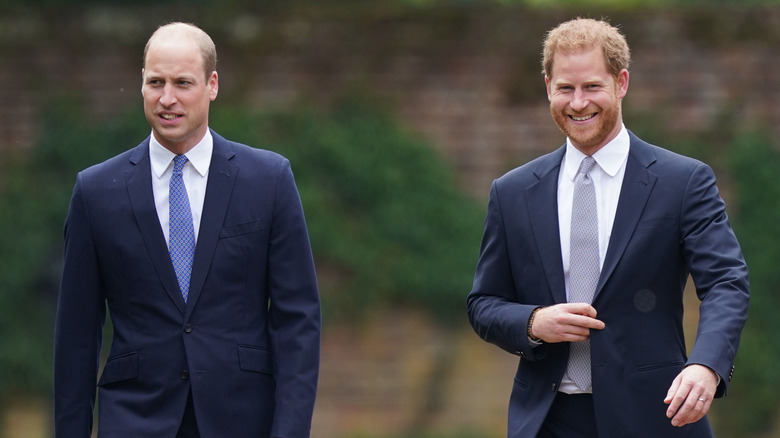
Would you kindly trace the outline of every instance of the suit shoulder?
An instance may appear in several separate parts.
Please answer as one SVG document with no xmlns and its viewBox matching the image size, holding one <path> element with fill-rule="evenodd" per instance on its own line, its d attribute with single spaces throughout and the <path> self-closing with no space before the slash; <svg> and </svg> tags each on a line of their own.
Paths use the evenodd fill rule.
<svg viewBox="0 0 780 438">
<path fill-rule="evenodd" d="M 257 148 L 241 143 L 225 140 L 225 143 L 233 154 L 235 159 L 239 162 L 247 162 L 253 165 L 257 165 L 265 167 L 277 167 L 289 164 L 289 161 L 286 157 L 276 152 L 267 149 Z"/>
<path fill-rule="evenodd" d="M 630 141 L 630 150 L 629 154 L 641 163 L 645 165 L 665 165 L 688 167 L 697 167 L 706 164 L 694 158 L 677 153 L 665 148 L 648 142 L 636 136 L 633 132 L 629 131 Z"/>
<path fill-rule="evenodd" d="M 654 155 L 655 160 L 649 168 L 656 172 L 665 171 L 690 173 L 695 170 L 703 167 L 709 169 L 710 166 L 698 159 L 675 152 L 660 146 L 644 143 Z"/>
<path fill-rule="evenodd" d="M 699 166 L 705 164 L 701 160 L 688 156 L 657 146 L 654 146 L 658 152 L 658 156 L 665 161 L 677 163 L 679 165 L 695 166 Z"/>
</svg>

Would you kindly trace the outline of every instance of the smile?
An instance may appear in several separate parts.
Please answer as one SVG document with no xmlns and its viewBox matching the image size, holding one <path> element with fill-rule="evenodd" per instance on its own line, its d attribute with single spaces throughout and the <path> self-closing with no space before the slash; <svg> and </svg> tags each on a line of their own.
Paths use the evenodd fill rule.
<svg viewBox="0 0 780 438">
<path fill-rule="evenodd" d="M 173 120 L 180 117 L 179 115 L 167 114 L 161 114 L 160 116 L 164 119 L 169 120 Z"/>
<path fill-rule="evenodd" d="M 597 113 L 593 113 L 588 115 L 583 116 L 579 116 L 569 115 L 569 117 L 573 120 L 578 122 L 585 121 L 586 121 L 593 118 L 597 115 Z"/>
</svg>

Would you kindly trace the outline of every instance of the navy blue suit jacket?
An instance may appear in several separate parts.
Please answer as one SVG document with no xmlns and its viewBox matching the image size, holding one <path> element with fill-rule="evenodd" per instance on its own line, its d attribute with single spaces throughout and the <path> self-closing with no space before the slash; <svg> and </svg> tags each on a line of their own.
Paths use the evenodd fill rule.
<svg viewBox="0 0 780 438">
<path fill-rule="evenodd" d="M 57 438 L 87 438 L 90 434 L 97 383 L 99 396 L 99 437 L 171 438 L 176 434 L 190 388 L 201 437 L 308 437 L 318 378 L 320 335 L 320 305 L 312 256 L 301 204 L 288 161 L 280 155 L 231 142 L 212 132 L 214 145 L 187 303 L 181 296 L 153 201 L 148 138 L 135 148 L 78 174 L 65 226 L 65 262 L 57 312 L 55 338 L 55 425 Z M 98 382 L 101 335 L 108 307 L 114 333 L 108 358 Z"/>
<path fill-rule="evenodd" d="M 741 331 L 746 319 L 749 296 L 747 270 L 738 242 L 730 227 L 712 170 L 706 164 L 648 144 L 630 133 L 630 151 L 610 241 L 593 304 L 607 328 L 591 333 L 593 396 L 600 437 L 711 437 L 707 419 L 676 429 L 665 416 L 667 406 L 662 402 L 672 382 L 686 364 L 704 364 L 722 377 L 716 396 L 722 396 L 731 378 Z M 566 367 L 569 351 L 569 343 L 544 344 L 532 349 L 525 331 L 531 311 L 537 307 L 566 302 L 557 211 L 558 171 L 566 148 L 561 148 L 509 172 L 492 184 L 480 256 L 472 290 L 468 297 L 468 316 L 479 337 L 521 357 L 510 400 L 508 436 L 518 438 L 535 437 L 552 403 Z M 697 339 L 688 357 L 683 330 L 683 290 L 690 272 L 701 304 Z"/>
</svg>

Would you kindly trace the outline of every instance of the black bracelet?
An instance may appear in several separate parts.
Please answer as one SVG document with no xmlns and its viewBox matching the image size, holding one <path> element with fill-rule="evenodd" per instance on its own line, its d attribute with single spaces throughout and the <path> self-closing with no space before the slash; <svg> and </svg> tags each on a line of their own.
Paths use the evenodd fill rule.
<svg viewBox="0 0 780 438">
<path fill-rule="evenodd" d="M 539 307 L 535 309 L 534 309 L 531 314 L 528 321 L 527 328 L 527 335 L 529 339 L 533 342 L 542 342 L 541 338 L 535 337 L 532 333 L 532 326 L 535 316 L 536 312 L 541 308 Z"/>
</svg>

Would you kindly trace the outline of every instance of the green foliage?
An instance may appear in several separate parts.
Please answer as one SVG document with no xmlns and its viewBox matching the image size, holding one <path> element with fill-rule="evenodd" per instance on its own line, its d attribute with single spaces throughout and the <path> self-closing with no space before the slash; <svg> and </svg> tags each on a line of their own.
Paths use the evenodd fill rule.
<svg viewBox="0 0 780 438">
<path fill-rule="evenodd" d="M 743 249 L 750 270 L 751 296 L 750 314 L 744 331 L 736 365 L 735 380 L 731 386 L 727 397 L 713 405 L 717 411 L 718 427 L 726 436 L 742 437 L 768 431 L 780 405 L 780 394 L 776 391 L 780 386 L 780 375 L 776 371 L 775 365 L 780 359 L 780 320 L 775 313 L 780 306 L 780 297 L 775 293 L 780 287 L 780 271 L 776 265 L 780 257 L 780 202 L 780 180 L 780 155 L 766 135 L 754 133 L 735 136 L 729 156 L 738 201 L 736 211 L 732 216 L 732 222 Z"/>
<path fill-rule="evenodd" d="M 465 295 L 470 288 L 483 220 L 482 207 L 462 195 L 451 171 L 428 145 L 401 127 L 389 113 L 361 98 L 345 98 L 330 111 L 320 112 L 307 108 L 286 112 L 249 114 L 234 109 L 212 112 L 212 125 L 227 137 L 255 146 L 277 151 L 290 159 L 304 206 L 321 284 L 326 316 L 342 319 L 352 319 L 377 306 L 420 306 L 444 322 L 462 320 Z"/>
<path fill-rule="evenodd" d="M 64 101 L 50 106 L 43 123 L 45 127 L 35 147 L 22 161 L 7 166 L 0 191 L 0 229 L 7 230 L 0 235 L 0 307 L 0 336 L 3 340 L 0 346 L 0 396 L 22 391 L 46 392 L 51 385 L 51 342 L 57 285 L 59 280 L 61 260 L 62 225 L 76 172 L 87 166 L 117 153 L 119 147 L 128 146 L 128 138 L 139 138 L 138 130 L 127 129 L 128 118 L 119 123 L 97 127 L 88 126 L 70 102 Z"/>
</svg>

